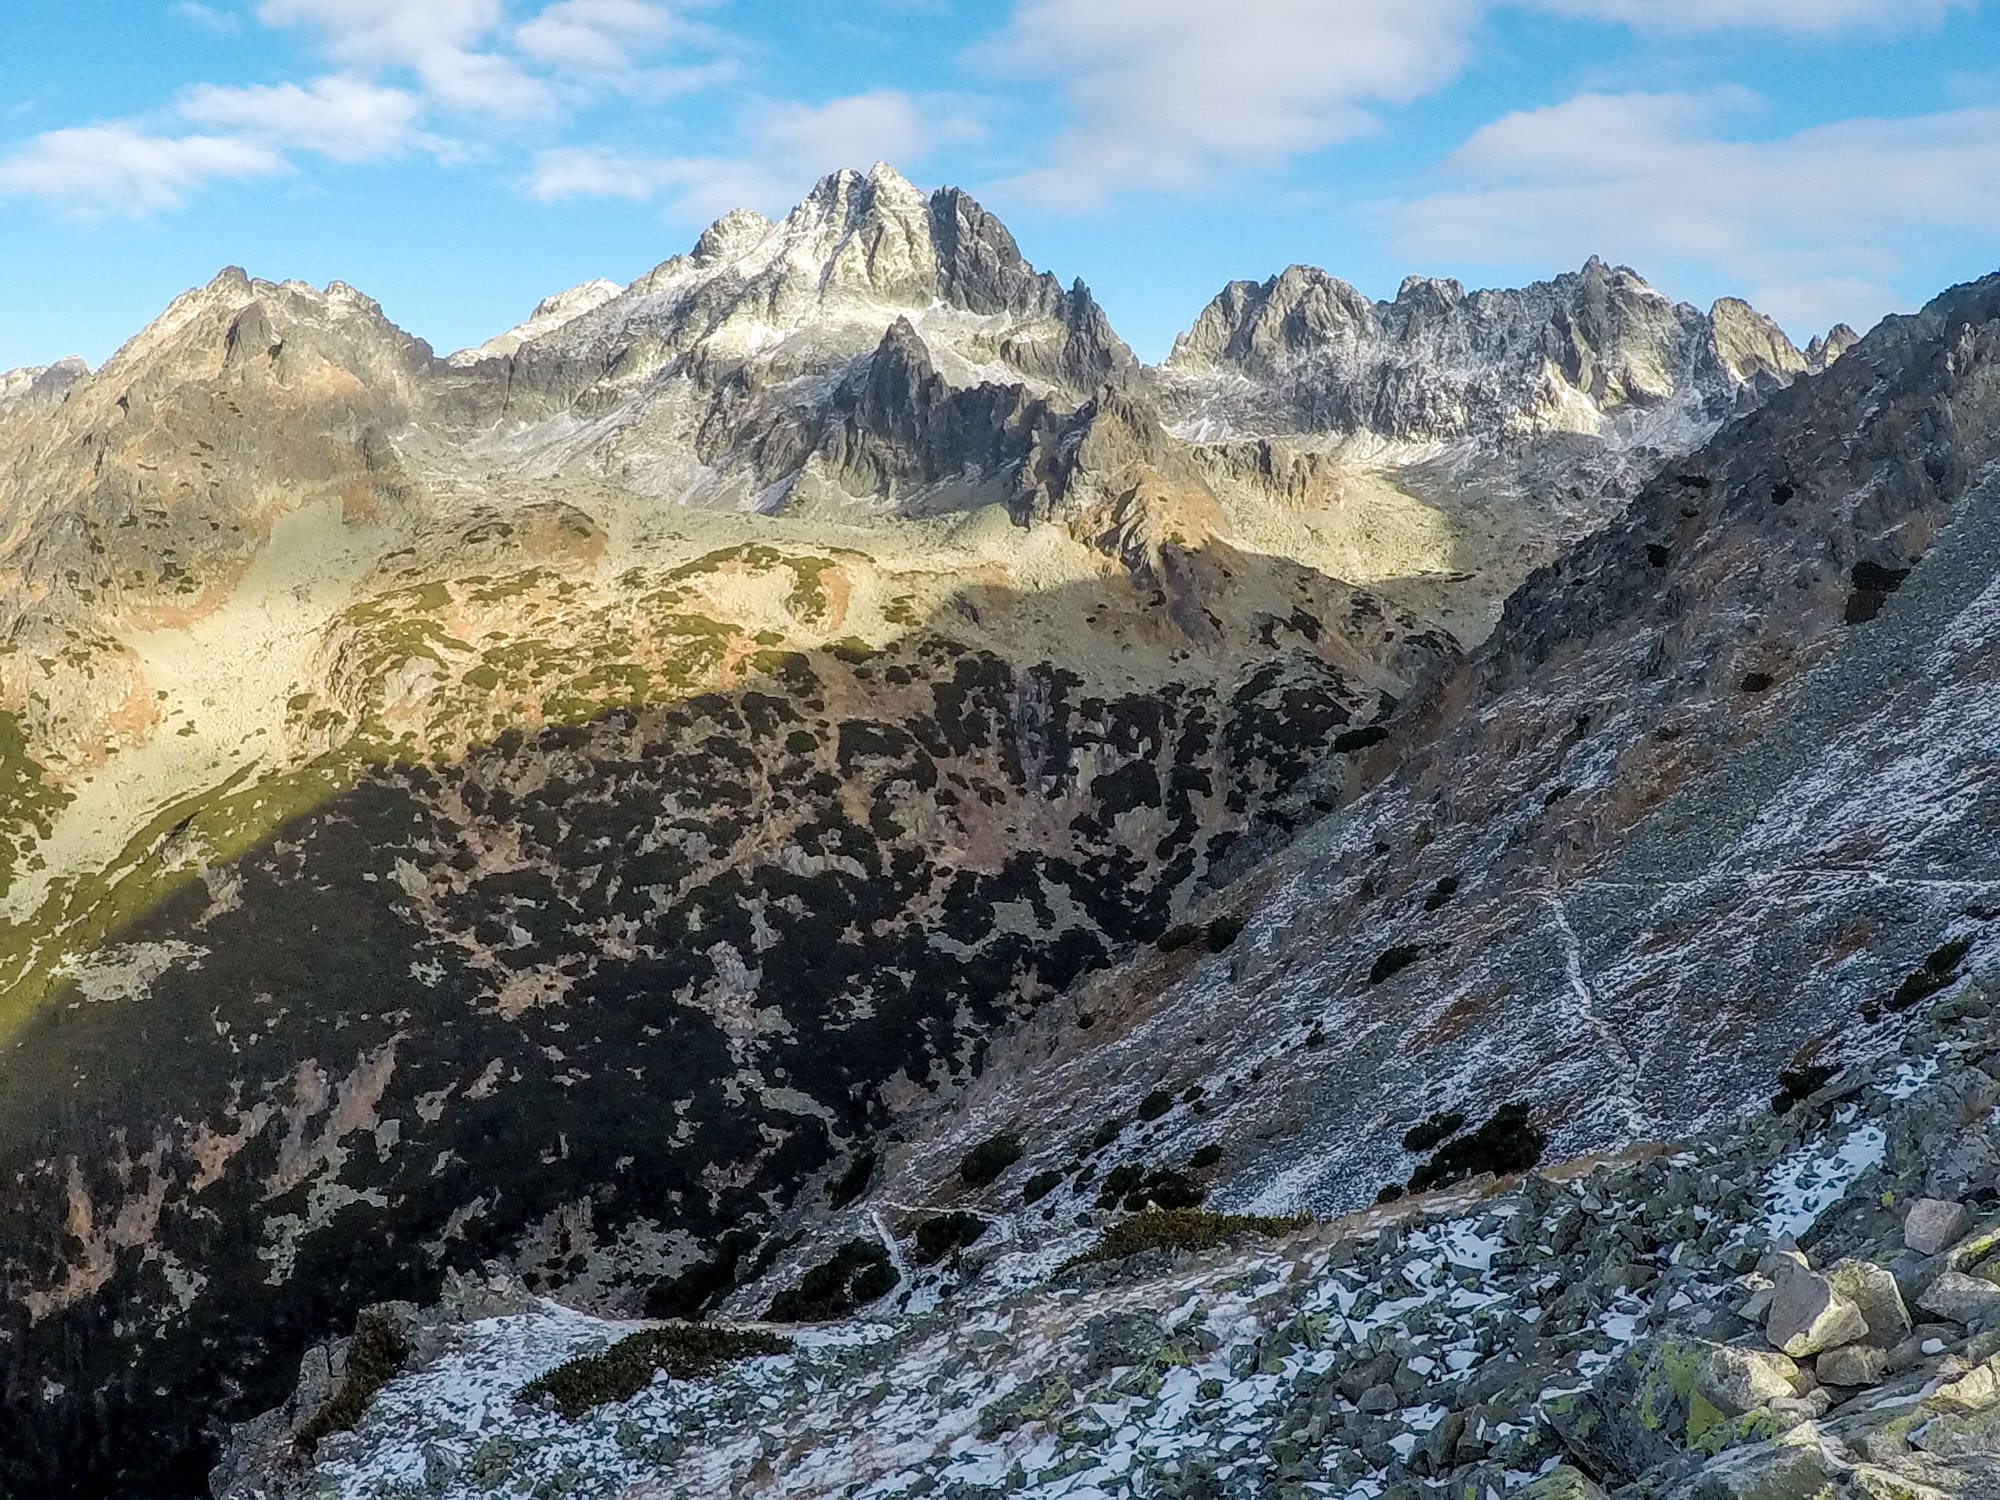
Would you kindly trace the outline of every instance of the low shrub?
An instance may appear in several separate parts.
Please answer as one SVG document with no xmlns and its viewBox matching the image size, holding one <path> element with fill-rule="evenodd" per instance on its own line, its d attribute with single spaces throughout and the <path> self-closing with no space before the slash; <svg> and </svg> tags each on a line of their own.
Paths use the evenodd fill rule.
<svg viewBox="0 0 2000 1500">
<path fill-rule="evenodd" d="M 1150 1122 L 1161 1118 L 1171 1110 L 1173 1103 L 1173 1096 L 1164 1089 L 1156 1089 L 1147 1095 L 1141 1102 L 1137 1110 L 1138 1118 L 1143 1122 Z"/>
<path fill-rule="evenodd" d="M 1386 950 L 1377 958 L 1370 971 L 1368 981 L 1371 986 L 1383 983 L 1421 958 L 1423 953 L 1422 947 L 1415 945 L 1397 945 Z"/>
<path fill-rule="evenodd" d="M 876 1153 L 870 1148 L 857 1156 L 830 1188 L 829 1195 L 830 1206 L 836 1209 L 845 1208 L 861 1197 L 872 1179 L 877 1162 Z"/>
<path fill-rule="evenodd" d="M 960 1162 L 958 1174 L 962 1181 L 971 1187 L 983 1187 L 990 1184 L 1023 1155 L 1023 1146 L 1017 1134 L 1005 1131 L 977 1144 L 967 1152 Z"/>
<path fill-rule="evenodd" d="M 1418 1153 L 1430 1151 L 1462 1129 L 1466 1123 L 1466 1116 L 1461 1110 L 1435 1113 L 1422 1123 L 1409 1130 L 1401 1140 L 1405 1150 Z"/>
<path fill-rule="evenodd" d="M 1023 1188 L 1022 1200 L 1024 1204 L 1033 1204 L 1045 1197 L 1059 1185 L 1063 1178 L 1063 1172 L 1050 1170 L 1037 1173 L 1030 1177 Z"/>
<path fill-rule="evenodd" d="M 914 1258 L 918 1264 L 927 1265 L 935 1264 L 947 1255 L 972 1244 L 982 1237 L 988 1226 L 987 1221 L 978 1215 L 962 1212 L 954 1212 L 928 1218 L 918 1224 L 913 1234 Z"/>
<path fill-rule="evenodd" d="M 1503 1106 L 1474 1132 L 1443 1142 L 1409 1181 L 1411 1193 L 1451 1185 L 1486 1172 L 1502 1175 L 1525 1171 L 1537 1164 L 1547 1143 L 1547 1134 L 1532 1123 L 1526 1105 L 1511 1103 Z"/>
<path fill-rule="evenodd" d="M 686 1324 L 641 1331 L 596 1354 L 570 1360 L 530 1382 L 520 1393 L 520 1400 L 533 1403 L 550 1401 L 566 1420 L 574 1420 L 598 1406 L 630 1400 L 662 1371 L 672 1379 L 698 1379 L 746 1358 L 791 1353 L 791 1342 L 769 1332 Z"/>
<path fill-rule="evenodd" d="M 1961 938 L 1948 943 L 1933 952 L 1919 968 L 1906 977 L 1886 1004 L 1891 1011 L 1905 1011 L 1956 981 L 1958 967 L 1970 950 L 1970 938 Z"/>
<path fill-rule="evenodd" d="M 1778 1089 L 1771 1102 L 1772 1113 L 1785 1114 L 1833 1079 L 1838 1070 L 1834 1067 L 1821 1065 L 1781 1071 L 1778 1076 Z"/>
<path fill-rule="evenodd" d="M 1068 1263 L 1074 1265 L 1120 1260 L 1152 1249 L 1169 1248 L 1200 1250 L 1216 1247 L 1244 1234 L 1273 1238 L 1299 1230 L 1313 1223 L 1310 1215 L 1275 1217 L 1213 1213 L 1197 1209 L 1162 1210 L 1138 1214 L 1105 1229 L 1097 1245 Z"/>
<path fill-rule="evenodd" d="M 1139 1212 L 1151 1207 L 1162 1209 L 1187 1209 L 1199 1207 L 1207 1192 L 1184 1172 L 1169 1168 L 1148 1170 L 1136 1164 L 1127 1163 L 1107 1174 L 1098 1199 L 1098 1207 L 1109 1208 L 1122 1204 L 1129 1212 Z"/>
<path fill-rule="evenodd" d="M 1233 945 L 1244 929 L 1246 922 L 1242 916 L 1231 915 L 1218 918 L 1208 924 L 1204 936 L 1204 944 L 1210 953 L 1219 953 L 1225 951 Z"/>
<path fill-rule="evenodd" d="M 842 1244 L 830 1259 L 807 1271 L 796 1286 L 782 1290 L 773 1300 L 766 1316 L 776 1322 L 813 1322 L 837 1320 L 893 1290 L 899 1279 L 885 1247 L 875 1240 L 856 1239 Z"/>
<path fill-rule="evenodd" d="M 352 1430 L 372 1399 L 404 1368 L 409 1356 L 408 1344 L 393 1317 L 377 1309 L 365 1309 L 358 1317 L 354 1334 L 347 1347 L 344 1374 L 338 1387 L 293 1436 L 298 1450 L 310 1457 L 321 1442 L 333 1433 Z"/>
</svg>

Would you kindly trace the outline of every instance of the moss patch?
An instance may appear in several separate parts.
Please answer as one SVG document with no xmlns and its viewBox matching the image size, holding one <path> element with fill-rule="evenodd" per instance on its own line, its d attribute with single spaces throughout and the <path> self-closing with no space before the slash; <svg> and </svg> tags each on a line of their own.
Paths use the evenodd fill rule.
<svg viewBox="0 0 2000 1500">
<path fill-rule="evenodd" d="M 662 1372 L 674 1379 L 698 1379 L 744 1359 L 790 1353 L 790 1341 L 765 1331 L 721 1328 L 707 1325 L 677 1325 L 639 1332 L 598 1353 L 566 1362 L 529 1383 L 519 1395 L 526 1402 L 551 1401 L 566 1419 L 574 1420 L 597 1406 L 629 1400 Z"/>
</svg>

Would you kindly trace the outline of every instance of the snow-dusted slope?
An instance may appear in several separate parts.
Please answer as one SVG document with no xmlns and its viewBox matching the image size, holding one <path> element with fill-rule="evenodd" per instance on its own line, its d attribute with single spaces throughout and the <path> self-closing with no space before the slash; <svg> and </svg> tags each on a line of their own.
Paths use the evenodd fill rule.
<svg viewBox="0 0 2000 1500">
<path fill-rule="evenodd" d="M 503 359 L 511 355 L 524 344 L 547 335 L 620 295 L 624 288 L 607 278 L 596 278 L 544 299 L 524 322 L 476 347 L 453 354 L 448 362 L 456 367 L 468 367 L 490 359 Z"/>
</svg>

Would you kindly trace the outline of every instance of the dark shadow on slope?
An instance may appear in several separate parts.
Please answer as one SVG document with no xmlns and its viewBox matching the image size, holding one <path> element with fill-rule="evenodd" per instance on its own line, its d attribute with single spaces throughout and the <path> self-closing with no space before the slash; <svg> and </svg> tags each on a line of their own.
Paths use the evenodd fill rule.
<svg viewBox="0 0 2000 1500">
<path fill-rule="evenodd" d="M 1192 889 L 1269 806 L 1313 771 L 1337 733 L 1383 709 L 1381 693 L 1300 643 L 1282 645 L 1234 681 L 1103 698 L 1057 667 L 1022 667 L 949 638 L 939 619 L 887 652 L 772 653 L 754 679 L 675 704 L 611 710 L 589 723 L 503 737 L 450 765 L 382 767 L 116 934 L 147 980 L 121 1001 L 62 994 L 0 1056 L 0 1273 L 13 1295 L 0 1320 L 0 1494 L 199 1496 L 224 1426 L 279 1403 L 307 1346 L 348 1329 L 368 1302 L 433 1297 L 444 1271 L 512 1260 L 537 1288 L 632 1310 L 693 1263 L 749 1260 L 773 1210 L 865 1145 L 919 1091 L 965 1080 L 994 1030 L 1169 925 Z"/>
</svg>

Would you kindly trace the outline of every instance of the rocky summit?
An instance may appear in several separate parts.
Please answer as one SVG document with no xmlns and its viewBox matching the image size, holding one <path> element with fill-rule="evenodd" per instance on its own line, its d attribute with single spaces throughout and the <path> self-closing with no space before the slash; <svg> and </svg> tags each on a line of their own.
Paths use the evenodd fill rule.
<svg viewBox="0 0 2000 1500">
<path fill-rule="evenodd" d="M 1085 285 L 1042 273 L 973 198 L 876 169 L 828 176 L 783 220 L 737 211 L 632 285 L 587 281 L 478 347 L 441 358 L 358 290 L 221 273 L 92 370 L 76 360 L 0 378 L 0 1495 L 36 1496 L 907 1495 L 1993 1495 L 1993 1209 L 2000 1199 L 1991 1008 L 1994 535 L 2000 519 L 2000 277 L 1803 351 L 1744 302 L 1688 307 L 1601 261 L 1517 291 L 1414 278 L 1384 303 L 1308 267 L 1224 289 L 1156 369 L 1135 359 Z"/>
</svg>

